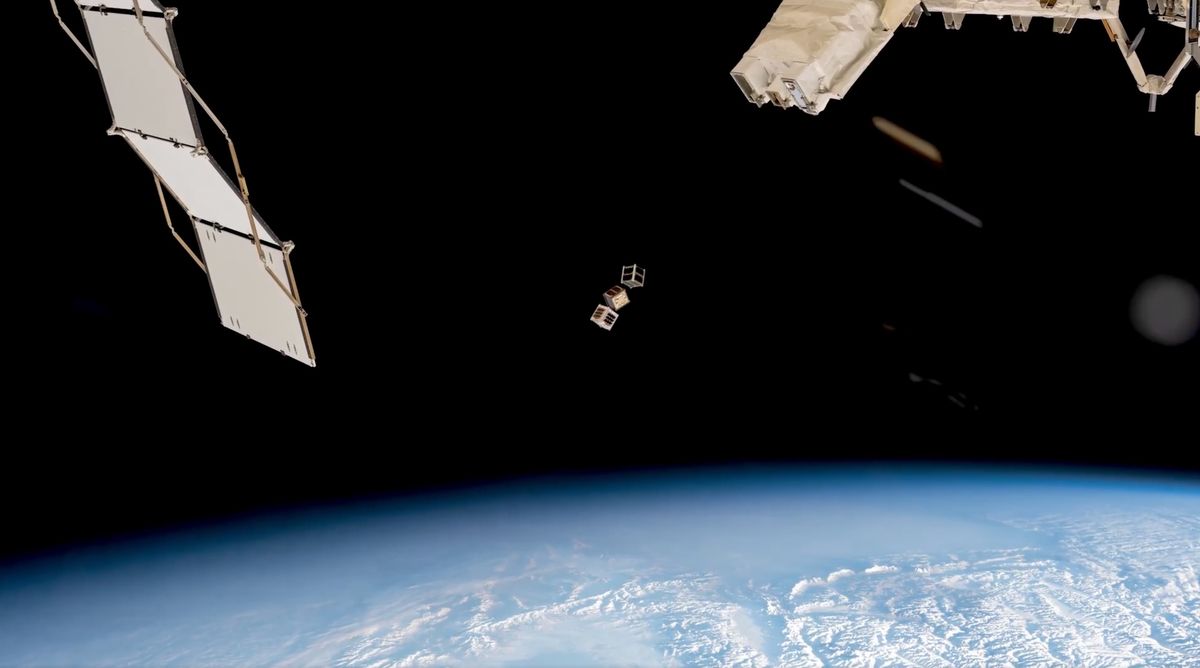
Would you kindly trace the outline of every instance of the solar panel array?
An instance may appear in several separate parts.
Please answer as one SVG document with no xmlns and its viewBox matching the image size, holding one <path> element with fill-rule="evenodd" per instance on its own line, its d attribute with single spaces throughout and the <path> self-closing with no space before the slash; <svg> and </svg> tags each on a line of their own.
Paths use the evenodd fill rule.
<svg viewBox="0 0 1200 668">
<path fill-rule="evenodd" d="M 92 50 L 91 54 L 65 24 L 61 25 L 97 67 L 113 119 L 109 134 L 123 138 L 189 216 L 200 251 L 193 251 L 177 233 L 175 237 L 207 272 L 221 323 L 228 328 L 309 365 L 315 365 L 315 356 L 289 257 L 294 246 L 274 233 L 250 204 L 248 187 L 240 173 L 231 178 L 210 155 L 198 122 L 197 107 L 209 116 L 224 136 L 236 170 L 240 172 L 236 149 L 226 129 L 185 77 L 172 24 L 178 12 L 151 0 L 105 0 L 104 4 L 77 1 Z M 175 232 L 164 200 L 164 215 Z M 55 0 L 50 0 L 53 11 L 59 16 Z"/>
</svg>

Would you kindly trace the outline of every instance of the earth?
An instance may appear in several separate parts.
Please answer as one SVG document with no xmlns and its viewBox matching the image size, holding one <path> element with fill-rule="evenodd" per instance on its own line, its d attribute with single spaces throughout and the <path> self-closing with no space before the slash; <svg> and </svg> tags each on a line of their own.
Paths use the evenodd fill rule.
<svg viewBox="0 0 1200 668">
<path fill-rule="evenodd" d="M 646 475 L 534 483 L 271 516 L 65 553 L 0 571 L 0 665 L 264 665 L 381 666 L 459 665 L 936 666 L 1200 666 L 1200 484 L 1194 481 L 1039 472 L 944 468 L 906 471 L 851 467 Z"/>
</svg>

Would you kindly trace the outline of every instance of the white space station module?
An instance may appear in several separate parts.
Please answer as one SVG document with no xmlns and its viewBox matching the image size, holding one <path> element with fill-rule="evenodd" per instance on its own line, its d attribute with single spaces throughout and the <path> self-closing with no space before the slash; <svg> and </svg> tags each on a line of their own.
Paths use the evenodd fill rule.
<svg viewBox="0 0 1200 668">
<path fill-rule="evenodd" d="M 61 27 L 98 71 L 114 121 L 108 133 L 126 141 L 152 173 L 169 231 L 208 277 L 222 325 L 313 367 L 315 356 L 290 259 L 294 245 L 270 230 L 250 202 L 248 188 L 229 132 L 182 73 L 173 25 L 177 10 L 160 5 L 158 0 L 77 0 L 92 51 L 63 22 L 55 0 L 50 0 L 51 8 Z M 236 179 L 231 179 L 210 155 L 199 126 L 196 106 L 203 110 L 223 136 L 231 156 Z M 175 230 L 163 188 L 187 211 L 200 251 L 194 251 Z"/>
<path fill-rule="evenodd" d="M 1050 18 L 1055 33 L 1069 34 L 1078 20 L 1098 20 L 1105 26 L 1111 41 L 1115 42 L 1140 91 L 1150 96 L 1149 108 L 1153 111 L 1158 96 L 1167 93 L 1190 61 L 1200 62 L 1200 25 L 1198 19 L 1200 0 L 1147 0 L 1149 9 L 1162 21 L 1185 30 L 1182 50 L 1165 75 L 1147 75 L 1136 52 L 1145 29 L 1131 40 L 1118 16 L 1119 0 L 902 0 L 783 0 L 769 23 L 730 74 L 748 100 L 760 106 L 768 102 L 784 108 L 797 107 L 810 114 L 819 114 L 832 99 L 841 99 L 890 40 L 898 28 L 915 26 L 922 15 L 940 11 L 947 29 L 960 29 L 967 14 L 1010 16 L 1014 30 L 1025 33 L 1034 17 Z M 1200 92 L 1197 93 L 1196 134 L 1200 136 Z"/>
</svg>

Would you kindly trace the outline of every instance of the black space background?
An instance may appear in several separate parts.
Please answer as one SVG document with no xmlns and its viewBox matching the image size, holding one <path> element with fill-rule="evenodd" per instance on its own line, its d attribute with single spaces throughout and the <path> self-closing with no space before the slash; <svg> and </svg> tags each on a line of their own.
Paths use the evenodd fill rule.
<svg viewBox="0 0 1200 668">
<path fill-rule="evenodd" d="M 1197 141 L 1191 129 L 1200 69 L 1191 66 L 1152 116 L 1100 24 L 1080 22 L 1072 36 L 1053 35 L 1046 19 L 1018 35 L 1006 21 L 970 16 L 961 32 L 945 31 L 938 15 L 897 36 L 849 94 L 817 117 L 746 104 L 728 73 L 776 8 L 772 0 L 684 11 L 678 4 L 614 3 L 432 15 L 390 2 L 350 12 L 180 0 L 176 32 L 188 76 L 233 131 L 257 209 L 278 233 L 298 244 L 293 258 L 319 361 L 312 370 L 220 327 L 205 278 L 169 237 L 148 172 L 123 142 L 104 133 L 111 120 L 97 76 L 39 3 L 14 3 L 23 56 L 7 75 L 16 79 L 6 152 L 16 177 L 7 248 L 11 309 L 2 513 L 6 554 L 263 508 L 555 472 L 755 461 L 956 459 L 1197 470 L 1198 346 L 1162 349 L 1140 340 L 1128 325 L 1128 301 L 1138 282 L 1161 272 L 1197 279 Z M 632 261 L 648 266 L 648 279 L 610 334 L 587 322 L 602 293 Z M 888 117 L 939 145 L 947 167 L 934 170 L 877 135 L 871 116 Z M 1140 50 L 1150 72 L 1164 72 L 1180 42 L 1180 30 L 1153 23 Z M 979 232 L 898 188 L 899 177 L 943 195 L 986 221 Z M 980 406 L 969 413 L 908 380 L 909 371 L 939 379 Z M 1126 3 L 1129 32 L 1151 22 L 1137 3 Z M 222 161 L 220 135 L 208 126 L 204 136 Z M 62 1 L 68 22 L 80 25 L 75 8 Z"/>
</svg>

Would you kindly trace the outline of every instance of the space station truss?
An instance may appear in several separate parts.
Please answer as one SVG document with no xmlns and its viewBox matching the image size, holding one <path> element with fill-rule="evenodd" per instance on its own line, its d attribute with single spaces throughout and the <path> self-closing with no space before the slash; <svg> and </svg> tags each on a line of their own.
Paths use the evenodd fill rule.
<svg viewBox="0 0 1200 668">
<path fill-rule="evenodd" d="M 233 141 L 224 126 L 185 77 L 173 28 L 177 10 L 161 6 L 157 0 L 106 0 L 102 3 L 78 0 L 91 50 L 63 23 L 55 0 L 50 5 L 61 26 L 97 69 L 114 120 L 108 134 L 122 138 L 151 171 L 170 233 L 207 274 L 222 325 L 306 364 L 315 366 L 315 356 L 290 259 L 293 244 L 272 231 L 252 205 Z M 200 129 L 198 110 L 208 116 L 220 131 L 231 156 L 235 174 L 231 179 L 210 155 Z M 200 248 L 193 250 L 178 234 L 171 219 L 164 190 L 187 212 Z"/>
<path fill-rule="evenodd" d="M 1150 96 L 1149 108 L 1153 111 L 1157 97 L 1170 91 L 1183 69 L 1192 61 L 1200 62 L 1200 0 L 1147 0 L 1149 9 L 1159 20 L 1184 29 L 1183 48 L 1164 75 L 1147 75 L 1136 51 L 1143 33 L 1130 38 L 1119 17 L 1119 0 L 915 0 L 782 0 L 775 14 L 730 74 L 746 99 L 760 106 L 769 102 L 784 108 L 795 107 L 814 115 L 824 111 L 830 100 L 842 99 L 899 28 L 916 26 L 923 15 L 941 12 L 946 29 L 960 30 L 967 15 L 1010 16 L 1014 31 L 1027 32 L 1034 19 L 1049 19 L 1054 33 L 1069 34 L 1079 20 L 1101 21 L 1111 41 L 1115 43 L 1139 90 Z M 1196 132 L 1200 135 L 1200 115 Z"/>
</svg>

